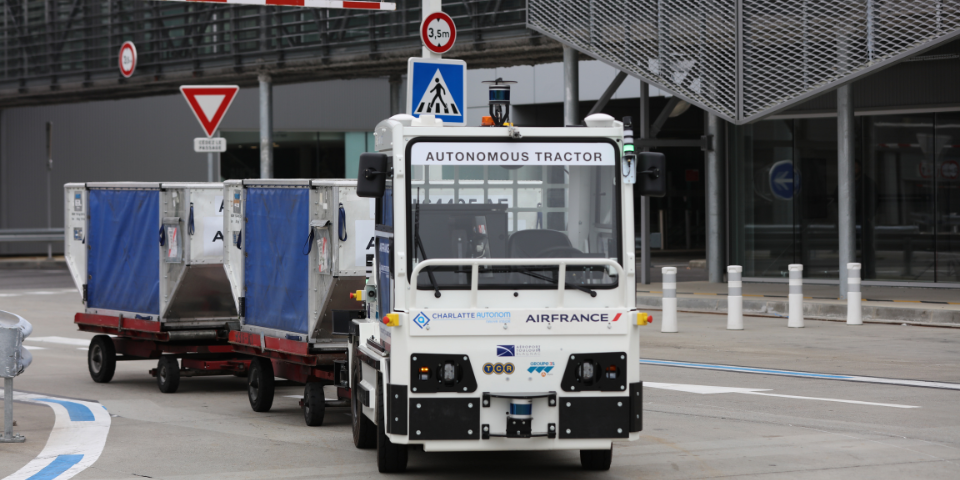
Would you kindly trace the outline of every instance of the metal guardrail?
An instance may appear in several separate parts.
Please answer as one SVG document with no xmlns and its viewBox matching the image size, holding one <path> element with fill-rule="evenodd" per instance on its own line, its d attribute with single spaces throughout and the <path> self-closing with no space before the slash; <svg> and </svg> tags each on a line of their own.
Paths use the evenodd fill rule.
<svg viewBox="0 0 960 480">
<path fill-rule="evenodd" d="M 270 72 L 276 82 L 383 76 L 406 71 L 406 57 L 420 55 L 421 0 L 396 0 L 396 11 L 346 10 L 291 7 L 228 5 L 132 0 L 23 0 L 4 3 L 0 33 L 0 105 L 49 103 L 57 99 L 134 96 L 175 90 L 184 81 L 199 83 L 232 82 L 254 84 L 259 70 Z M 512 62 L 529 63 L 531 43 L 543 38 L 526 28 L 526 0 L 445 0 L 442 9 L 452 17 L 458 29 L 456 46 L 449 56 L 453 58 L 485 58 L 503 67 Z M 117 67 L 119 47 L 127 40 L 135 43 L 138 55 L 135 75 L 126 80 Z M 512 47 L 508 55 L 497 51 L 496 45 Z"/>
<path fill-rule="evenodd" d="M 0 243 L 5 242 L 43 242 L 64 241 L 64 230 L 61 228 L 37 228 L 35 229 L 4 229 L 0 230 Z"/>
</svg>

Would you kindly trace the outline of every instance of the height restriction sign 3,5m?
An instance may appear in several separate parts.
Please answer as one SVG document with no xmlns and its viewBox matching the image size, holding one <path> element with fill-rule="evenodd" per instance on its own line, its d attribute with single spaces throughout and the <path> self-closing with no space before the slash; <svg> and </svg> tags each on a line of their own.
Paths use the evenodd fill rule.
<svg viewBox="0 0 960 480">
<path fill-rule="evenodd" d="M 436 12 L 427 16 L 423 21 L 421 25 L 421 38 L 425 46 L 431 51 L 438 54 L 443 54 L 450 50 L 454 45 L 456 38 L 456 28 L 451 17 L 445 13 L 441 12 Z"/>
</svg>

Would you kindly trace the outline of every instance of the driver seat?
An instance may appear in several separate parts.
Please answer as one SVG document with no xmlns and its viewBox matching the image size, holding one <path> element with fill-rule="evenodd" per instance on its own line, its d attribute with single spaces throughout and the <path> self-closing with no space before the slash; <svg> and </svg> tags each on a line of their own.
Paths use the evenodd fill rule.
<svg viewBox="0 0 960 480">
<path fill-rule="evenodd" d="M 572 247 L 572 244 L 566 234 L 560 231 L 541 229 L 531 229 L 516 232 L 509 237 L 507 246 L 508 258 L 540 258 L 542 252 L 555 247 Z M 535 279 L 529 276 L 514 272 L 510 273 L 509 282 L 514 283 L 537 284 L 548 284 L 549 282 Z"/>
<path fill-rule="evenodd" d="M 509 237 L 507 248 L 509 258 L 538 258 L 542 252 L 548 249 L 558 247 L 572 247 L 572 244 L 566 234 L 560 231 L 541 229 L 531 229 L 516 232 Z"/>
</svg>

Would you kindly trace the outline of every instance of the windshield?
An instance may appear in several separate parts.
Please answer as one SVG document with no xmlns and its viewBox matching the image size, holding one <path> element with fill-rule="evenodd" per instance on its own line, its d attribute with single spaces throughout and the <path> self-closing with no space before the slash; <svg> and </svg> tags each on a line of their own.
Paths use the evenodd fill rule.
<svg viewBox="0 0 960 480">
<path fill-rule="evenodd" d="M 486 143 L 418 142 L 411 147 L 410 204 L 408 216 L 411 268 L 424 259 L 489 258 L 493 259 L 590 258 L 620 260 L 619 178 L 616 168 L 616 147 L 610 142 L 587 141 L 582 143 L 538 142 Z M 559 266 L 538 265 L 534 260 L 511 266 L 481 266 L 478 281 L 480 288 L 557 288 Z M 600 265 L 568 266 L 565 281 L 568 287 L 589 291 L 595 288 L 611 288 L 617 285 L 616 271 L 611 267 Z M 420 289 L 470 288 L 471 266 L 431 267 L 420 272 L 417 284 Z"/>
</svg>

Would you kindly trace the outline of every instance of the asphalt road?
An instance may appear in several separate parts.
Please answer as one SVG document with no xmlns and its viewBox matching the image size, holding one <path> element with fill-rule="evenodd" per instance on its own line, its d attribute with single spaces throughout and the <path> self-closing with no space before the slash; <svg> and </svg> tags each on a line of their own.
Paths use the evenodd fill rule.
<svg viewBox="0 0 960 480">
<path fill-rule="evenodd" d="M 577 452 L 410 453 L 408 478 L 584 478 L 679 479 L 737 477 L 760 478 L 960 478 L 960 391 L 954 390 L 648 365 L 640 365 L 644 382 L 644 430 L 640 441 L 616 443 L 610 472 L 582 472 Z M 261 415 L 249 409 L 244 379 L 231 377 L 184 378 L 177 394 L 162 395 L 147 372 L 154 362 L 120 362 L 113 382 L 97 385 L 88 378 L 84 342 L 92 336 L 75 330 L 71 318 L 82 306 L 65 273 L 0 271 L 0 309 L 17 312 L 35 324 L 34 338 L 62 337 L 53 341 L 29 341 L 35 362 L 16 382 L 16 391 L 100 402 L 111 415 L 109 431 L 100 459 L 72 478 L 83 479 L 160 478 L 167 479 L 356 478 L 379 477 L 374 451 L 353 448 L 348 408 L 328 408 L 323 427 L 305 427 L 296 398 L 284 397 L 302 394 L 302 387 L 287 384 L 278 388 L 273 410 Z M 642 357 L 653 359 L 960 383 L 960 329 L 873 325 L 850 327 L 839 323 L 808 321 L 805 329 L 787 329 L 785 319 L 747 318 L 745 332 L 726 332 L 724 316 L 680 314 L 680 334 L 661 334 L 658 322 L 642 331 Z M 16 431 L 28 437 L 25 444 L 0 444 L 0 479 L 18 470 L 42 452 L 54 423 L 54 412 L 49 406 L 15 403 Z"/>
</svg>

